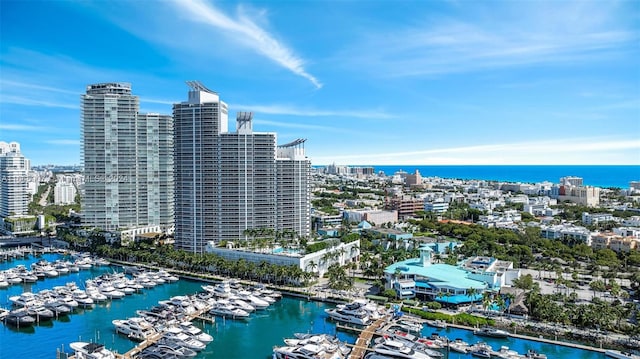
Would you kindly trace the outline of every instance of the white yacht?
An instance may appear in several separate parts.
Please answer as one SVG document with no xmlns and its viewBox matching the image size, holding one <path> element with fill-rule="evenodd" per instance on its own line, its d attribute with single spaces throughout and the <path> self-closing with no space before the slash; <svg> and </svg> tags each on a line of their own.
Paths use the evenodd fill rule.
<svg viewBox="0 0 640 359">
<path fill-rule="evenodd" d="M 90 307 L 94 304 L 94 300 L 84 291 L 79 289 L 77 289 L 71 292 L 71 296 L 74 300 L 78 302 L 79 305 L 83 307 Z"/>
<path fill-rule="evenodd" d="M 99 287 L 100 294 L 101 293 L 110 299 L 119 299 L 124 297 L 125 293 L 116 289 L 116 288 L 109 284 L 104 284 Z"/>
<path fill-rule="evenodd" d="M 231 317 L 235 319 L 240 319 L 247 318 L 250 314 L 245 311 L 230 305 L 221 304 L 217 303 L 209 312 L 211 314 L 217 315 L 225 317 Z"/>
<path fill-rule="evenodd" d="M 182 331 L 193 337 L 199 341 L 207 344 L 213 341 L 213 337 L 209 334 L 205 333 L 199 328 L 193 325 L 191 322 L 186 321 L 180 323 L 180 327 Z"/>
<path fill-rule="evenodd" d="M 266 308 L 271 304 L 265 300 L 264 300 L 253 295 L 250 292 L 246 291 L 240 291 L 236 293 L 236 296 L 240 299 L 247 302 L 252 306 L 257 309 L 264 309 Z"/>
<path fill-rule="evenodd" d="M 325 313 L 329 315 L 329 317 L 337 321 L 360 325 L 368 325 L 371 321 L 370 317 L 368 316 L 366 312 L 362 310 L 358 311 L 345 310 L 338 308 L 333 308 L 329 309 L 325 309 Z"/>
<path fill-rule="evenodd" d="M 19 307 L 36 306 L 41 304 L 39 299 L 34 293 L 30 292 L 24 292 L 19 295 L 9 297 L 9 301 L 11 301 L 13 305 Z"/>
<path fill-rule="evenodd" d="M 413 349 L 398 341 L 392 340 L 386 340 L 374 346 L 374 352 L 384 355 L 388 355 L 394 358 L 421 359 L 431 359 L 431 357 L 424 353 L 420 351 Z"/>
<path fill-rule="evenodd" d="M 206 345 L 202 342 L 183 332 L 180 328 L 174 327 L 170 327 L 165 330 L 163 336 L 164 338 L 181 346 L 186 347 L 193 350 L 198 351 L 205 349 Z"/>
<path fill-rule="evenodd" d="M 142 341 L 148 338 L 152 335 L 156 334 L 156 330 L 154 329 L 152 325 L 143 318 L 137 317 L 133 317 L 125 320 L 113 320 L 112 323 L 115 327 L 116 332 L 126 335 L 130 338 L 136 340 Z"/>
<path fill-rule="evenodd" d="M 104 302 L 108 300 L 107 296 L 101 293 L 97 287 L 87 287 L 86 291 L 85 291 L 88 296 L 96 303 L 99 303 Z"/>
<path fill-rule="evenodd" d="M 116 357 L 114 353 L 108 350 L 102 345 L 94 343 L 82 342 L 73 342 L 69 345 L 75 352 L 75 359 L 115 359 Z"/>
<path fill-rule="evenodd" d="M 340 351 L 330 352 L 325 351 L 321 346 L 311 344 L 307 344 L 303 346 L 291 346 L 275 347 L 273 350 L 273 358 L 276 359 L 342 359 L 344 357 Z"/>
</svg>

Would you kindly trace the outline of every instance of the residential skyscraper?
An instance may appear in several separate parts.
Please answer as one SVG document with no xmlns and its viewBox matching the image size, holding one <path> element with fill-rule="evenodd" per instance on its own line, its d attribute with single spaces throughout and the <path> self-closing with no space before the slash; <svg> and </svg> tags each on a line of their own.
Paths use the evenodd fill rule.
<svg viewBox="0 0 640 359">
<path fill-rule="evenodd" d="M 28 193 L 28 175 L 30 168 L 29 160 L 24 157 L 21 153 L 19 143 L 15 142 L 6 143 L 0 140 L 0 217 L 3 218 L 15 215 L 23 215 L 27 214 L 30 197 Z"/>
<path fill-rule="evenodd" d="M 217 94 L 196 81 L 190 81 L 188 100 L 173 106 L 175 143 L 175 241 L 176 247 L 201 254 L 209 241 L 236 241 L 246 237 L 245 230 L 263 228 L 278 230 L 291 229 L 303 236 L 309 235 L 309 211 L 310 205 L 309 188 L 310 162 L 304 155 L 304 147 L 289 146 L 277 151 L 276 133 L 253 133 L 253 113 L 238 112 L 235 132 L 228 132 L 228 107 Z M 280 154 L 287 157 L 278 158 Z"/>
<path fill-rule="evenodd" d="M 86 94 L 82 95 L 81 132 L 82 140 L 81 147 L 85 178 L 82 197 L 82 223 L 87 226 L 97 227 L 106 230 L 120 230 L 147 227 L 157 227 L 162 231 L 169 231 L 173 226 L 173 171 L 172 164 L 173 142 L 173 128 L 171 116 L 155 114 L 139 114 L 139 98 L 131 93 L 131 85 L 127 83 L 102 83 L 87 86 Z"/>
</svg>

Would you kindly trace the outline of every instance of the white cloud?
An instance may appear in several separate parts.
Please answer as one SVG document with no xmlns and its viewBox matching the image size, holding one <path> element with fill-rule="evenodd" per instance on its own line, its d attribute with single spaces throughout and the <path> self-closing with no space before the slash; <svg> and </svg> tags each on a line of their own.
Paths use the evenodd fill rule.
<svg viewBox="0 0 640 359">
<path fill-rule="evenodd" d="M 49 129 L 48 127 L 31 125 L 17 124 L 4 124 L 0 123 L 0 130 L 9 131 L 48 131 Z"/>
<path fill-rule="evenodd" d="M 53 139 L 55 140 L 50 140 L 44 141 L 48 144 L 54 145 L 71 146 L 79 146 L 80 144 L 80 140 L 74 139 Z"/>
<path fill-rule="evenodd" d="M 368 28 L 357 45 L 351 47 L 340 56 L 340 60 L 355 68 L 396 77 L 432 75 L 467 72 L 506 67 L 557 64 L 572 64 L 623 55 L 625 51 L 632 52 L 640 37 L 636 29 L 626 28 L 624 21 L 619 21 L 621 11 L 614 5 L 602 2 L 566 3 L 518 2 L 514 9 L 505 3 L 489 12 L 484 9 L 477 15 L 467 7 L 467 12 L 461 13 L 457 21 L 435 15 L 413 17 L 419 21 L 394 30 L 381 26 L 378 31 Z M 462 20 L 466 17 L 474 20 Z"/>
<path fill-rule="evenodd" d="M 394 152 L 363 153 L 351 155 L 323 156 L 313 157 L 314 163 L 366 164 L 389 165 L 421 164 L 446 165 L 489 165 L 493 164 L 514 165 L 522 164 L 526 165 L 541 164 L 550 165 L 583 164 L 587 165 L 602 164 L 610 165 L 615 164 L 640 164 L 640 139 L 628 139 L 584 138 L 580 139 L 557 141 L 547 141 L 495 144 Z"/>
<path fill-rule="evenodd" d="M 386 119 L 393 118 L 393 116 L 383 111 L 357 110 L 323 110 L 299 108 L 294 106 L 282 105 L 252 105 L 234 104 L 230 107 L 247 111 L 253 111 L 259 114 L 270 114 L 314 117 L 348 117 L 370 119 Z"/>
<path fill-rule="evenodd" d="M 304 61 L 283 43 L 278 40 L 271 34 L 259 26 L 245 13 L 239 7 L 237 19 L 232 18 L 211 4 L 201 0 L 182 0 L 173 2 L 180 10 L 186 10 L 189 14 L 189 19 L 193 19 L 204 23 L 212 27 L 223 30 L 243 44 L 289 70 L 295 74 L 307 79 L 318 88 L 323 87 L 318 79 L 306 71 Z"/>
<path fill-rule="evenodd" d="M 59 102 L 48 101 L 25 97 L 7 95 L 0 97 L 0 103 L 14 104 L 19 105 L 27 106 L 46 107 L 52 107 L 59 108 L 72 109 L 76 110 L 79 109 L 79 104 L 75 104 Z"/>
</svg>

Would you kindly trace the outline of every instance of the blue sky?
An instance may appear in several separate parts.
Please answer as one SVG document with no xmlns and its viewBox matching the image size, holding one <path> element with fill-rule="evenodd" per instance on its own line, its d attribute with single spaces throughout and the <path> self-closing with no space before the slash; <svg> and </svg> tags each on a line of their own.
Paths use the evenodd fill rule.
<svg viewBox="0 0 640 359">
<path fill-rule="evenodd" d="M 187 99 L 186 80 L 198 80 L 219 93 L 230 108 L 231 128 L 235 128 L 235 112 L 254 111 L 255 131 L 277 132 L 279 143 L 307 137 L 306 150 L 314 164 L 640 164 L 640 1 L 345 1 L 268 1 L 246 2 L 191 0 L 169 1 L 0 1 L 0 140 L 21 142 L 23 152 L 35 164 L 80 164 L 80 97 L 88 83 L 131 82 L 134 94 L 141 96 L 141 112 L 171 113 L 171 104 Z"/>
</svg>

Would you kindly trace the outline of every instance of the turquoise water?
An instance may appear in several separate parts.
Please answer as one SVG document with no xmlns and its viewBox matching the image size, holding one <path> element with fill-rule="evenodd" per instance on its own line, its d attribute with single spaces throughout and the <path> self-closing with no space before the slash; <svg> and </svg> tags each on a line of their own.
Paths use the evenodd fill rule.
<svg viewBox="0 0 640 359">
<path fill-rule="evenodd" d="M 640 181 L 640 166 L 636 165 L 526 165 L 429 165 L 390 165 L 388 166 L 373 166 L 376 173 L 382 171 L 387 175 L 391 175 L 400 170 L 411 173 L 418 169 L 423 177 L 434 177 L 449 178 L 495 180 L 502 181 L 530 183 L 548 181 L 555 183 L 559 183 L 559 178 L 567 176 L 583 177 L 585 185 L 604 187 L 610 187 L 629 188 L 629 181 Z"/>
<path fill-rule="evenodd" d="M 161 285 L 143 292 L 75 313 L 67 317 L 20 330 L 0 324 L 0 358 L 54 358 L 57 350 L 69 349 L 69 343 L 75 341 L 97 341 L 120 353 L 128 351 L 136 344 L 123 336 L 115 334 L 111 323 L 112 319 L 122 319 L 135 315 L 135 310 L 148 308 L 171 296 L 195 293 L 200 290 L 201 282 L 182 280 L 176 283 Z M 246 321 L 219 320 L 214 324 L 195 323 L 213 336 L 215 340 L 197 358 L 239 359 L 270 358 L 273 346 L 283 344 L 282 340 L 296 332 L 336 333 L 334 324 L 326 319 L 324 309 L 332 306 L 324 303 L 294 299 L 286 297 L 270 306 L 267 310 L 255 313 Z M 496 349 L 504 345 L 521 352 L 531 349 L 546 353 L 549 358 L 560 358 L 603 359 L 604 355 L 597 353 L 523 340 L 482 338 Z M 74 281 L 79 284 L 106 271 L 119 270 L 115 267 L 99 267 L 91 270 L 48 279 L 29 285 L 16 285 L 0 290 L 0 306 L 7 307 L 9 297 L 25 291 L 37 291 Z M 472 344 L 478 340 L 470 331 L 455 329 L 439 330 L 452 339 L 461 338 Z M 0 263 L 0 270 L 20 264 L 31 265 L 36 257 Z M 340 339 L 353 343 L 356 336 L 338 331 Z M 437 330 L 426 326 L 422 334 L 429 335 Z M 54 261 L 59 255 L 44 255 L 45 260 Z M 464 358 L 469 357 L 461 354 L 451 353 L 451 358 Z"/>
</svg>

